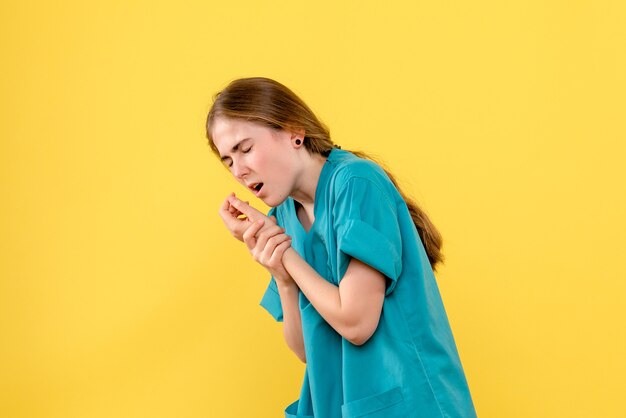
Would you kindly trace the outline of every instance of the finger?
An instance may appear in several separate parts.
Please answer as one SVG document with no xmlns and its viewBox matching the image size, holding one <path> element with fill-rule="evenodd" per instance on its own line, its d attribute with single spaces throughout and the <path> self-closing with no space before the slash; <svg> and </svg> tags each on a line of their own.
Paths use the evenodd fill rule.
<svg viewBox="0 0 626 418">
<path fill-rule="evenodd" d="M 242 201 L 235 197 L 230 198 L 230 204 L 251 219 L 253 222 L 259 219 L 263 219 L 268 218 L 264 214 L 254 208 L 247 203 Z"/>
<path fill-rule="evenodd" d="M 271 228 L 264 232 L 262 231 L 257 238 L 256 244 L 257 248 L 261 251 L 265 251 L 268 246 L 269 240 L 275 236 L 282 234 L 284 231 L 282 228 L 278 227 L 276 228 Z M 271 250 L 266 255 L 268 258 L 271 254 Z"/>
<path fill-rule="evenodd" d="M 265 232 L 269 229 L 275 227 L 276 225 L 271 222 L 271 219 L 267 218 L 264 225 L 257 234 L 256 238 L 258 239 L 260 236 L 260 234 Z M 273 234 L 270 233 L 269 236 L 270 237 L 279 233 L 285 232 L 284 228 L 282 228 L 282 230 Z"/>
<path fill-rule="evenodd" d="M 268 225 L 267 223 L 264 229 L 263 227 L 257 235 L 257 239 L 263 237 L 267 239 L 275 235 L 285 232 L 285 229 L 281 226 L 269 223 Z"/>
<path fill-rule="evenodd" d="M 229 198 L 226 198 L 220 207 L 219 211 L 218 211 L 221 217 L 226 220 L 228 218 L 237 218 L 237 217 L 242 214 L 234 207 L 230 204 Z"/>
<path fill-rule="evenodd" d="M 284 232 L 284 229 L 277 225 L 272 225 L 259 233 L 257 239 L 256 245 L 260 248 L 265 248 L 269 239 Z"/>
<path fill-rule="evenodd" d="M 244 219 L 238 217 L 242 214 L 237 211 L 235 214 L 230 211 L 230 202 L 226 199 L 220 208 L 218 213 L 224 223 L 229 231 L 234 234 L 239 233 L 236 231 L 242 231 L 246 228 Z"/>
<path fill-rule="evenodd" d="M 238 211 L 238 209 L 231 205 L 231 207 L 234 211 Z M 248 205 L 249 205 L 249 201 L 245 201 L 244 203 Z"/>
<path fill-rule="evenodd" d="M 273 253 L 268 261 L 269 264 L 273 265 L 277 265 L 282 264 L 282 258 L 284 253 L 287 249 L 291 247 L 291 237 L 290 239 L 283 242 L 277 246 L 276 247 Z"/>
<path fill-rule="evenodd" d="M 247 245 L 248 249 L 252 251 L 256 247 L 257 243 L 255 236 L 256 234 L 263 225 L 265 220 L 258 220 L 251 225 L 243 234 L 243 242 Z"/>
<path fill-rule="evenodd" d="M 253 238 L 256 246 L 256 241 L 258 238 L 259 232 L 264 226 L 264 220 L 257 220 L 256 222 L 252 222 L 249 218 L 246 218 L 246 222 L 242 222 L 242 227 L 245 228 L 242 232 L 242 236 Z"/>
<path fill-rule="evenodd" d="M 266 245 L 266 247 L 272 250 L 272 252 L 279 245 L 286 241 L 290 240 L 292 238 L 291 237 L 285 234 L 281 234 L 273 236 L 269 239 Z"/>
<path fill-rule="evenodd" d="M 219 210 L 218 213 L 222 220 L 226 225 L 228 229 L 232 230 L 237 220 L 237 216 L 234 216 L 230 211 L 228 206 L 227 206 L 222 205 Z"/>
<path fill-rule="evenodd" d="M 271 237 L 267 242 L 264 247 L 259 246 L 259 241 L 257 241 L 257 248 L 263 248 L 262 254 L 262 258 L 266 260 L 270 259 L 277 246 L 292 238 L 287 235 L 282 233 Z"/>
<path fill-rule="evenodd" d="M 233 217 L 237 218 L 238 217 L 244 214 L 241 212 L 229 203 L 229 211 Z"/>
<path fill-rule="evenodd" d="M 231 206 L 229 199 L 230 198 L 226 198 L 222 203 L 222 204 L 220 207 L 218 212 L 222 215 L 222 213 L 229 211 L 229 209 Z"/>
<path fill-rule="evenodd" d="M 267 242 L 264 247 L 261 246 L 259 241 L 257 241 L 257 247 L 260 251 L 258 254 L 258 258 L 261 262 L 265 263 L 269 262 L 277 246 L 281 244 L 286 241 L 290 240 L 289 236 L 285 234 L 280 234 L 271 237 Z"/>
<path fill-rule="evenodd" d="M 245 215 L 244 213 L 235 208 L 235 209 L 238 214 L 237 216 L 244 215 Z M 245 201 L 245 202 L 249 207 L 249 201 Z"/>
</svg>

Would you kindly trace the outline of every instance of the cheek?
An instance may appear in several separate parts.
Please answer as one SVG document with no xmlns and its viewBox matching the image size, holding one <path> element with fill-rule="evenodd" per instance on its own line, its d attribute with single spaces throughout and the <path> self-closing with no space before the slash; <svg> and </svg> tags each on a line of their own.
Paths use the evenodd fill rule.
<svg viewBox="0 0 626 418">
<path fill-rule="evenodd" d="M 265 169 L 268 165 L 267 160 L 267 156 L 262 153 L 253 153 L 250 157 L 249 162 L 250 166 L 255 168 L 256 171 L 261 171 Z"/>
<path fill-rule="evenodd" d="M 269 152 L 258 152 L 251 156 L 249 162 L 251 168 L 264 178 L 268 177 L 272 177 L 277 171 L 280 172 L 280 161 L 275 158 L 273 153 Z"/>
<path fill-rule="evenodd" d="M 284 156 L 281 155 L 281 150 L 275 149 L 268 149 L 250 156 L 249 164 L 252 170 L 258 174 L 260 178 L 277 186 L 288 184 L 292 174 L 292 168 Z"/>
<path fill-rule="evenodd" d="M 264 179 L 267 175 L 269 164 L 264 156 L 255 153 L 246 157 L 246 165 L 248 169 L 253 175 L 253 180 L 260 180 Z"/>
</svg>

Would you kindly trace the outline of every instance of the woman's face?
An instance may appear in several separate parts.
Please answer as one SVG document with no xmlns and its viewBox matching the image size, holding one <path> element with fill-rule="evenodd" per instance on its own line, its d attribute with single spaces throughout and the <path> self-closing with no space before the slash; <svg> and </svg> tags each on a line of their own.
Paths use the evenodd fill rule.
<svg viewBox="0 0 626 418">
<path fill-rule="evenodd" d="M 285 130 L 275 130 L 261 124 L 234 118 L 217 117 L 214 122 L 212 130 L 213 141 L 218 150 L 222 160 L 236 180 L 249 190 L 270 207 L 279 206 L 292 192 L 295 182 L 295 176 L 297 168 L 295 164 L 295 149 L 292 145 L 292 140 L 296 139 L 296 134 Z"/>
</svg>

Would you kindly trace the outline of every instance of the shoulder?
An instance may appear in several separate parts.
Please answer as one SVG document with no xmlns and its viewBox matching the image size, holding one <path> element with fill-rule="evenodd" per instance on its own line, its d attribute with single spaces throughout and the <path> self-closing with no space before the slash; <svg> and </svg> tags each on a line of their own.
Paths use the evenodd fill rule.
<svg viewBox="0 0 626 418">
<path fill-rule="evenodd" d="M 382 190 L 388 192 L 395 188 L 392 182 L 383 168 L 374 161 L 362 158 L 355 155 L 348 151 L 342 151 L 341 158 L 337 158 L 335 162 L 336 166 L 332 178 L 335 190 L 339 191 L 344 187 L 351 183 L 362 183 L 377 187 Z"/>
</svg>

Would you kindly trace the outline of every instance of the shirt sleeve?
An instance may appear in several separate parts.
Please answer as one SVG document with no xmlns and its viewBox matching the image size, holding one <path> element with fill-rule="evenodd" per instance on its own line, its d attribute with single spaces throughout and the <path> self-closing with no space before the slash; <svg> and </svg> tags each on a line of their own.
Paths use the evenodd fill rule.
<svg viewBox="0 0 626 418">
<path fill-rule="evenodd" d="M 337 238 L 337 276 L 340 281 L 344 274 L 352 257 L 357 259 L 377 270 L 388 278 L 386 291 L 386 295 L 390 294 L 394 289 L 402 270 L 402 241 L 397 209 L 394 198 L 384 187 L 371 179 L 360 177 L 351 177 L 341 188 L 337 194 L 333 208 L 333 222 Z"/>
<path fill-rule="evenodd" d="M 283 322 L 283 313 L 282 306 L 276 282 L 273 276 L 271 276 L 269 284 L 260 302 L 260 306 L 267 310 L 272 317 L 278 322 Z M 274 207 L 270 209 L 267 215 L 270 216 L 276 216 L 278 221 L 278 217 L 276 214 L 276 208 Z"/>
</svg>

